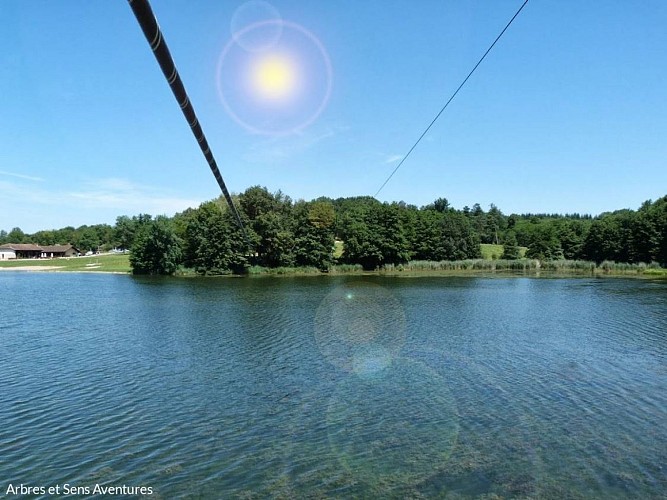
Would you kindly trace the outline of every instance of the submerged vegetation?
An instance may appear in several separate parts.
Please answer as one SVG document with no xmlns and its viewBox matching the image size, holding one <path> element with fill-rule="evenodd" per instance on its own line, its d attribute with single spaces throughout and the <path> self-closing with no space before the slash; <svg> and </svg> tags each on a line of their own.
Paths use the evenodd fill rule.
<svg viewBox="0 0 667 500">
<path fill-rule="evenodd" d="M 34 243 L 43 245 L 70 242 L 83 251 L 116 248 L 131 249 L 130 265 L 135 274 L 187 274 L 210 275 L 239 274 L 293 274 L 344 273 L 379 270 L 384 272 L 425 271 L 538 271 L 662 275 L 662 268 L 667 267 L 667 197 L 644 203 L 637 211 L 626 209 L 597 216 L 574 214 L 505 214 L 493 204 L 487 212 L 478 204 L 458 210 L 451 207 L 445 197 L 421 208 L 402 202 L 382 203 L 371 197 L 361 197 L 294 201 L 281 192 L 271 193 L 265 188 L 255 186 L 234 197 L 246 229 L 245 237 L 221 199 L 209 201 L 171 217 L 145 215 L 118 217 L 114 227 L 107 225 L 72 227 L 26 235 L 18 227 L 9 232 L 0 231 L 0 243 Z"/>
</svg>

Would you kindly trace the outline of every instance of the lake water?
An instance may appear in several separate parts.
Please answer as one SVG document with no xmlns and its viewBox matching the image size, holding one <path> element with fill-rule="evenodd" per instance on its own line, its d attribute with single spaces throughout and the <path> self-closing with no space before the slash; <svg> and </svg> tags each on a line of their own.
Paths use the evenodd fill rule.
<svg viewBox="0 0 667 500">
<path fill-rule="evenodd" d="M 79 488 L 92 494 L 95 486 L 152 487 L 152 498 L 317 498 L 321 497 L 358 498 L 667 498 L 667 283 L 640 279 L 430 278 L 349 277 L 189 279 L 142 279 L 119 275 L 1 272 L 0 285 L 0 496 L 11 486 Z"/>
</svg>

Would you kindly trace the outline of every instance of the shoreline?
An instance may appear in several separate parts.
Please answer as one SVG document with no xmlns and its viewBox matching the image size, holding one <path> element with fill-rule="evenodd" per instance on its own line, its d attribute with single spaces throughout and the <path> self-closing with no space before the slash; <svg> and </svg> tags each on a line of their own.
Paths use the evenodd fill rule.
<svg viewBox="0 0 667 500">
<path fill-rule="evenodd" d="M 77 270 L 79 269 L 71 270 L 61 266 L 17 266 L 15 267 L 0 267 L 0 272 L 10 272 L 14 271 L 20 273 L 52 273 L 75 274 L 105 274 L 128 275 L 132 275 L 131 271 L 113 271 L 91 270 Z"/>
<path fill-rule="evenodd" d="M 467 270 L 382 271 L 353 271 L 326 273 L 294 272 L 273 273 L 202 275 L 194 273 L 178 273 L 167 278 L 187 279 L 200 278 L 210 279 L 229 278 L 269 278 L 314 277 L 321 278 L 357 276 L 358 277 L 395 277 L 410 278 L 457 277 L 495 278 L 519 278 L 523 277 L 549 279 L 580 278 L 625 278 L 656 279 L 663 280 L 667 279 L 667 274 L 626 272 L 614 272 L 602 271 L 596 272 L 541 270 L 528 270 L 524 271 L 512 270 Z M 0 266 L 0 272 L 35 273 L 92 274 L 124 275 L 142 277 L 156 277 L 149 275 L 134 275 L 129 271 L 110 271 L 98 270 L 68 269 L 62 266 L 20 266 L 8 267 Z"/>
<path fill-rule="evenodd" d="M 605 261 L 598 265 L 588 261 L 550 261 L 542 262 L 532 259 L 523 259 L 512 261 L 502 260 L 476 259 L 459 261 L 413 261 L 397 265 L 387 265 L 384 269 L 363 270 L 360 265 L 338 264 L 323 272 L 314 267 L 285 267 L 269 268 L 258 266 L 250 266 L 241 274 L 230 273 L 205 275 L 196 273 L 194 269 L 181 267 L 172 277 L 179 278 L 217 278 L 292 277 L 379 276 L 413 278 L 440 277 L 490 277 L 575 278 L 588 277 L 598 278 L 617 277 L 643 278 L 663 280 L 667 278 L 667 270 L 654 265 L 618 263 Z M 11 271 L 33 273 L 84 273 L 133 275 L 127 255 L 101 254 L 92 258 L 46 259 L 41 260 L 27 259 L 0 262 L 0 273 Z"/>
<path fill-rule="evenodd" d="M 0 271 L 15 271 L 36 272 L 53 272 L 59 269 L 62 269 L 63 266 L 43 266 L 14 266 L 10 267 L 0 266 Z"/>
</svg>

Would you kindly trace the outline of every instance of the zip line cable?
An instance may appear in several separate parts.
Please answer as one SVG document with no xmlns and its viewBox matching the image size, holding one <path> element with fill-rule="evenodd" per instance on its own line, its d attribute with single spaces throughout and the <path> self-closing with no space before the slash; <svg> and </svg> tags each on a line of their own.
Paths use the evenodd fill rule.
<svg viewBox="0 0 667 500">
<path fill-rule="evenodd" d="M 525 0 L 521 6 L 496 38 L 462 82 L 446 103 L 440 110 L 402 159 L 374 195 L 376 197 L 406 160 L 421 141 L 448 106 L 465 84 L 503 35 L 528 2 L 528 0 Z"/>
<path fill-rule="evenodd" d="M 183 84 L 167 45 L 148 0 L 128 0 L 136 18 L 167 81 L 198 144 L 230 208 L 233 213 L 247 243 L 250 248 L 249 239 L 239 213 L 229 193 L 208 143 Z"/>
</svg>

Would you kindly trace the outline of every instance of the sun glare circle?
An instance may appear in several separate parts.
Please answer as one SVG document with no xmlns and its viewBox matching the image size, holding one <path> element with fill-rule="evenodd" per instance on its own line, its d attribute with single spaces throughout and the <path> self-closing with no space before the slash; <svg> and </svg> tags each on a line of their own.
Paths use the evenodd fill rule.
<svg viewBox="0 0 667 500">
<path fill-rule="evenodd" d="M 269 3 L 263 0 L 250 0 L 238 7 L 234 13 L 230 24 L 230 28 L 233 39 L 248 52 L 260 52 L 268 49 L 275 45 L 279 40 L 282 34 L 282 17 L 276 8 Z M 267 21 L 271 23 L 261 30 L 247 30 L 246 27 Z"/>
<path fill-rule="evenodd" d="M 251 70 L 251 81 L 253 89 L 260 97 L 271 100 L 283 100 L 292 96 L 296 89 L 298 81 L 298 71 L 293 61 L 284 55 L 271 53 L 273 54 L 264 55 L 256 59 L 252 65 Z"/>
<path fill-rule="evenodd" d="M 230 117 L 253 134 L 279 136 L 298 133 L 313 123 L 327 106 L 332 90 L 332 66 L 326 50 L 316 36 L 298 24 L 282 20 L 266 20 L 242 28 L 225 46 L 219 56 L 216 74 L 216 84 L 220 101 Z M 237 42 L 238 38 L 268 32 L 281 27 L 281 38 L 268 48 L 260 51 L 248 51 Z"/>
</svg>

